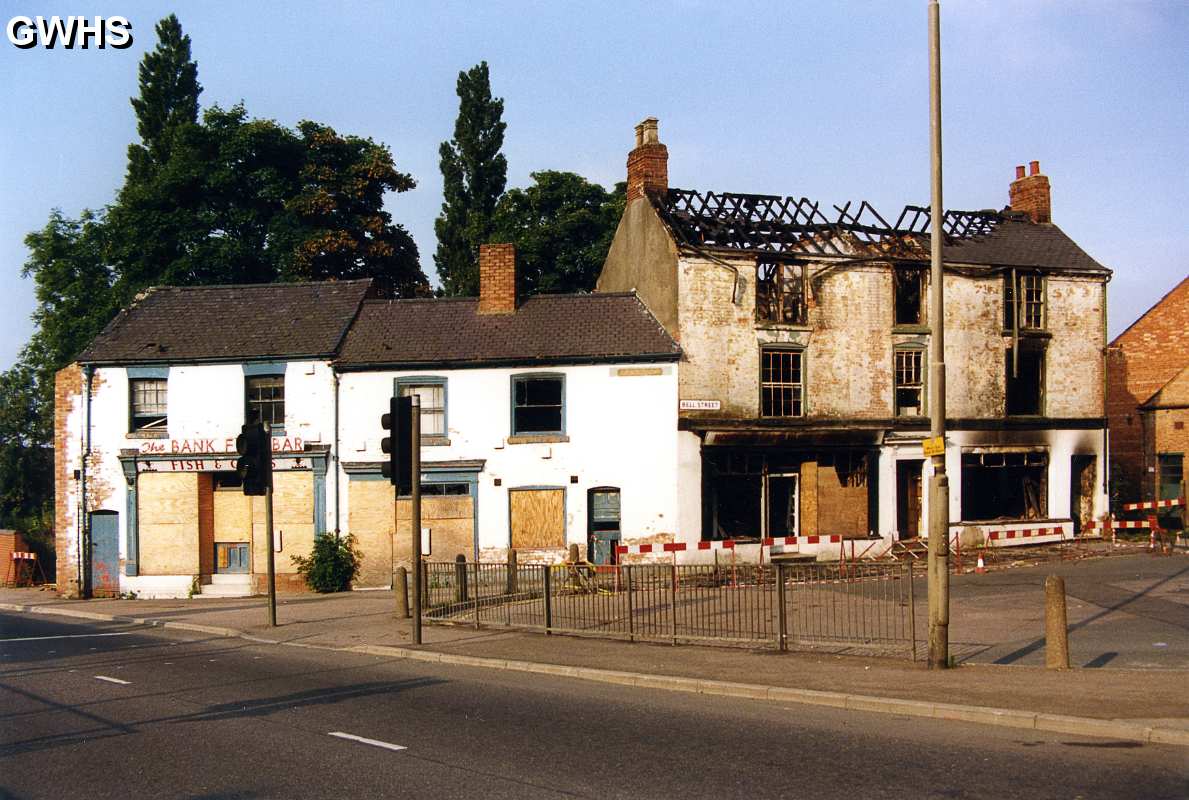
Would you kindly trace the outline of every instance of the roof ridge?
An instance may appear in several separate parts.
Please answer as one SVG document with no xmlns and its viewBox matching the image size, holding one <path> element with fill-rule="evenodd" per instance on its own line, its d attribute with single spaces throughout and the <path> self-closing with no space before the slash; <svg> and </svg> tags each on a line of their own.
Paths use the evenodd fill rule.
<svg viewBox="0 0 1189 800">
<path fill-rule="evenodd" d="M 286 287 L 325 286 L 338 286 L 371 283 L 373 278 L 356 278 L 352 279 L 335 280 L 285 281 L 270 281 L 251 283 L 227 284 L 173 285 L 169 284 L 149 286 L 143 291 L 161 291 L 165 290 L 178 291 L 193 291 L 217 289 L 279 288 Z"/>
</svg>

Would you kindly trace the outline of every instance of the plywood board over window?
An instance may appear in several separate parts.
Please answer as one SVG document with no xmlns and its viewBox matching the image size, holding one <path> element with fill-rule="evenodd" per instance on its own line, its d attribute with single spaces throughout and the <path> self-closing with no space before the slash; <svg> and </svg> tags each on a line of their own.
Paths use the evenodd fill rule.
<svg viewBox="0 0 1189 800">
<path fill-rule="evenodd" d="M 509 501 L 511 536 L 511 546 L 515 549 L 560 548 L 565 546 L 565 513 L 564 488 L 551 489 L 513 489 L 509 491 Z"/>
</svg>

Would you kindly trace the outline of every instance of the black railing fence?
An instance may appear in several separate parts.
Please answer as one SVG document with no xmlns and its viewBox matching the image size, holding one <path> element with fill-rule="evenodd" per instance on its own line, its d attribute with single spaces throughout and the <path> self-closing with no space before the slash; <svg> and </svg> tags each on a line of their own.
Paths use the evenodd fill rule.
<svg viewBox="0 0 1189 800">
<path fill-rule="evenodd" d="M 426 623 L 503 627 L 634 640 L 746 645 L 781 649 L 839 649 L 915 656 L 915 624 L 912 562 L 715 565 L 648 564 L 596 566 L 588 564 L 510 565 L 502 563 L 425 562 L 423 616 Z"/>
</svg>

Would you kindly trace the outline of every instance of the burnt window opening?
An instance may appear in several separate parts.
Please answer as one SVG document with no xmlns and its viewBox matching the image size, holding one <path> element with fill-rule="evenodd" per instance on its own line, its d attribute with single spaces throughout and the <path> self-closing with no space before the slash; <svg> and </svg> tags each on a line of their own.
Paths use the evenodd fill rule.
<svg viewBox="0 0 1189 800">
<path fill-rule="evenodd" d="M 845 451 L 829 456 L 819 457 L 819 466 L 828 466 L 832 464 L 840 486 L 847 487 L 863 487 L 867 485 L 868 467 L 868 460 L 865 453 L 850 451 Z"/>
<path fill-rule="evenodd" d="M 242 479 L 238 472 L 230 471 L 225 472 L 217 472 L 213 474 L 213 491 L 242 491 Z"/>
<path fill-rule="evenodd" d="M 803 353 L 797 350 L 766 348 L 761 351 L 761 413 L 763 417 L 803 417 Z"/>
<path fill-rule="evenodd" d="M 792 262 L 777 262 L 760 260 L 757 265 L 756 300 L 756 321 L 802 325 L 807 324 L 805 268 L 803 264 Z"/>
<path fill-rule="evenodd" d="M 1045 295 L 1044 278 L 1042 274 L 1033 272 L 1011 272 L 1004 275 L 1004 327 L 1010 329 L 1016 329 L 1017 310 L 1019 315 L 1018 330 L 1042 330 L 1045 326 Z"/>
<path fill-rule="evenodd" d="M 764 463 L 764 456 L 754 453 L 730 451 L 709 454 L 705 461 L 703 502 L 704 506 L 703 540 L 739 539 L 759 536 L 761 528 L 761 505 Z"/>
<path fill-rule="evenodd" d="M 897 416 L 921 416 L 924 412 L 924 374 L 923 369 L 924 351 L 916 349 L 895 350 L 895 412 Z"/>
<path fill-rule="evenodd" d="M 1043 452 L 989 452 L 985 453 L 966 453 L 962 455 L 962 519 L 966 521 L 983 521 L 999 519 L 1047 519 L 1047 488 L 1048 454 Z"/>
<path fill-rule="evenodd" d="M 919 325 L 923 323 L 924 270 L 919 268 L 893 268 L 895 312 L 894 325 Z"/>
<path fill-rule="evenodd" d="M 1045 352 L 1043 347 L 1025 346 L 1022 342 L 1017 350 L 1010 348 L 1006 351 L 1005 362 L 1005 374 L 1006 414 L 1010 416 L 1021 415 L 1039 415 L 1043 413 L 1043 396 Z"/>
</svg>

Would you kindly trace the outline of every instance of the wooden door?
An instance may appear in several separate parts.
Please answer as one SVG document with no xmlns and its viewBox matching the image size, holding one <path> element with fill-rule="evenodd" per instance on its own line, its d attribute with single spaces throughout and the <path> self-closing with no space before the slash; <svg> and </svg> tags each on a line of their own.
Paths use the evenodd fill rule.
<svg viewBox="0 0 1189 800">
<path fill-rule="evenodd" d="M 897 461 L 897 525 L 900 540 L 916 538 L 920 536 L 922 505 L 922 476 L 923 460 L 914 459 Z"/>
</svg>

